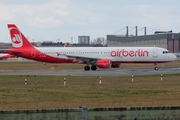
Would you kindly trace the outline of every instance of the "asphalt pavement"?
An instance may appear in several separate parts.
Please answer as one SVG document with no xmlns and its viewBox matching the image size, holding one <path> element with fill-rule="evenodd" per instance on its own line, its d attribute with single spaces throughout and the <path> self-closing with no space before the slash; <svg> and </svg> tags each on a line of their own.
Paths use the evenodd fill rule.
<svg viewBox="0 0 180 120">
<path fill-rule="evenodd" d="M 162 74 L 180 74 L 180 67 L 174 66 L 170 66 L 172 67 L 159 67 L 159 70 L 157 71 L 154 70 L 154 67 L 150 67 L 142 68 L 138 67 L 134 68 L 118 68 L 102 69 L 98 69 L 95 71 L 84 71 L 83 69 L 77 70 L 0 70 L 0 75 L 60 75 L 65 76 L 63 75 L 72 76 L 124 76 L 141 75 L 145 75 Z"/>
</svg>

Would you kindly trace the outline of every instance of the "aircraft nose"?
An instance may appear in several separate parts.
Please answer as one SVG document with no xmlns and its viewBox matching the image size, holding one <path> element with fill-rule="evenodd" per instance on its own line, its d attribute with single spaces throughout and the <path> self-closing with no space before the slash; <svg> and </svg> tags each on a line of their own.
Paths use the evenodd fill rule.
<svg viewBox="0 0 180 120">
<path fill-rule="evenodd" d="M 177 56 L 173 54 L 172 55 L 172 60 L 176 60 L 177 58 Z"/>
</svg>

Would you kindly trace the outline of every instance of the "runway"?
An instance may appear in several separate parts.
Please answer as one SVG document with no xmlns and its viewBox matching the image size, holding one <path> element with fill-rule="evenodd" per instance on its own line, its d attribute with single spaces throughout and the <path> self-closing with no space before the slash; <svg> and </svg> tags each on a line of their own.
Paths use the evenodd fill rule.
<svg viewBox="0 0 180 120">
<path fill-rule="evenodd" d="M 157 71 L 154 70 L 154 67 L 138 68 L 121 68 L 113 69 L 115 68 L 107 69 L 99 69 L 95 71 L 84 71 L 83 69 L 79 70 L 0 70 L 0 75 L 53 75 L 70 76 L 121 76 L 144 75 L 162 74 L 180 74 L 180 66 L 176 67 L 170 66 L 172 67 L 159 67 L 159 70 Z"/>
</svg>

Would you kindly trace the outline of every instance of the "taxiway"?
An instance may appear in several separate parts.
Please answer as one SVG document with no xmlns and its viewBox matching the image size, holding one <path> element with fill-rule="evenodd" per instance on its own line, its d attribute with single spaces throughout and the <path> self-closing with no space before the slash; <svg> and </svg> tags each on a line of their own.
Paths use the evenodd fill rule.
<svg viewBox="0 0 180 120">
<path fill-rule="evenodd" d="M 154 67 L 148 67 L 146 68 L 123 68 L 113 69 L 115 68 L 109 69 L 99 69 L 95 71 L 84 71 L 83 69 L 77 70 L 0 70 L 0 75 L 56 75 L 67 76 L 65 75 L 72 76 L 124 76 L 141 75 L 145 75 L 162 74 L 180 74 L 180 67 L 160 67 L 158 71 L 156 71 L 152 68 Z"/>
</svg>

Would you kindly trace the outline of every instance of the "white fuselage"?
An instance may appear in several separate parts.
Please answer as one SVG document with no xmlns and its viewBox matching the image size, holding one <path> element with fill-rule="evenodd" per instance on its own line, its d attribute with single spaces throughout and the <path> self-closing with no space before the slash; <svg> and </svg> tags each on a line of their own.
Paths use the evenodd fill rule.
<svg viewBox="0 0 180 120">
<path fill-rule="evenodd" d="M 96 67 L 103 68 L 108 68 L 112 67 L 115 68 L 119 67 L 121 63 L 155 63 L 153 64 L 159 63 L 168 62 L 172 61 L 176 59 L 176 56 L 168 51 L 167 49 L 156 47 L 51 47 L 53 48 L 47 47 L 34 47 L 21 32 L 16 26 L 15 24 L 9 24 L 7 25 L 8 27 L 13 47 L 10 49 L 6 50 L 7 53 L 20 57 L 22 57 L 43 62 L 56 63 L 83 63 L 87 64 L 84 68 L 85 71 L 91 70 L 95 70 L 98 68 Z M 91 65 L 91 68 L 88 66 Z"/>
<path fill-rule="evenodd" d="M 90 58 L 97 59 L 109 59 L 113 62 L 122 62 L 120 63 L 129 62 L 141 63 L 155 62 L 159 63 L 160 62 L 167 62 L 172 61 L 176 59 L 176 56 L 168 51 L 167 49 L 156 47 L 52 47 L 54 48 L 48 47 L 36 47 L 36 49 L 42 53 L 42 57 L 41 55 L 42 58 L 44 54 L 53 57 L 66 59 L 72 59 L 69 56 L 75 56 L 73 57 L 72 58 L 73 59 L 76 57 L 78 57 L 82 59 Z M 31 54 L 34 55 L 36 54 Z"/>
</svg>

